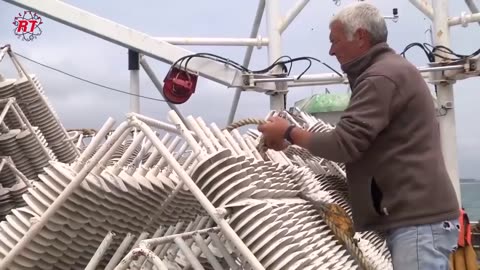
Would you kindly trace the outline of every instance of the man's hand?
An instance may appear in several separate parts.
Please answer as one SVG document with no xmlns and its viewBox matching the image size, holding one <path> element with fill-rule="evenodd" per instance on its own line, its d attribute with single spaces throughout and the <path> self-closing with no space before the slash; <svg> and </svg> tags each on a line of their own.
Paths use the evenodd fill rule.
<svg viewBox="0 0 480 270">
<path fill-rule="evenodd" d="M 290 125 L 288 121 L 282 118 L 278 117 L 269 118 L 267 123 L 258 126 L 258 131 L 262 132 L 264 137 L 266 146 L 271 149 L 278 151 L 285 149 L 288 145 L 284 138 L 284 134 L 289 126 Z"/>
</svg>

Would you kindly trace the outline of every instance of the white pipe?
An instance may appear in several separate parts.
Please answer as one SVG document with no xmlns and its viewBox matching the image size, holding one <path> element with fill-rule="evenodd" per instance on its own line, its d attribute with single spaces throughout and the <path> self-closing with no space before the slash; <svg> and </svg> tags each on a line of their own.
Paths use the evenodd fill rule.
<svg viewBox="0 0 480 270">
<path fill-rule="evenodd" d="M 252 38 L 254 37 L 248 38 L 206 38 L 172 37 L 160 37 L 155 39 L 167 42 L 173 45 L 196 45 L 219 46 L 256 46 L 258 47 L 263 46 L 267 46 L 269 41 L 265 38 Z"/>
<path fill-rule="evenodd" d="M 308 83 L 316 83 L 325 82 L 329 84 L 347 83 L 347 76 L 341 77 L 336 73 L 322 73 L 318 74 L 308 74 L 302 75 L 299 80 L 299 75 L 295 75 L 290 77 L 276 78 L 272 77 L 266 78 L 259 78 L 251 80 L 255 83 L 278 82 L 295 82 L 295 84 Z M 428 67 L 417 67 L 418 70 L 423 73 L 428 72 L 437 71 L 456 70 L 460 70 L 464 69 L 464 65 L 446 65 L 448 66 Z"/>
<path fill-rule="evenodd" d="M 235 150 L 228 140 L 227 139 L 223 134 L 222 132 L 215 123 L 211 123 L 210 126 L 213 133 L 217 138 L 224 148 L 228 148 L 229 149 L 233 151 L 231 152 L 235 152 Z"/>
<path fill-rule="evenodd" d="M 263 160 L 263 158 L 261 154 L 258 151 L 255 144 L 254 140 L 250 136 L 246 136 L 245 139 L 245 141 L 251 150 L 256 159 L 261 160 Z"/>
<path fill-rule="evenodd" d="M 133 175 L 134 171 L 139 168 L 141 164 L 143 159 L 150 149 L 151 147 L 151 142 L 149 141 L 143 145 L 141 149 L 139 154 L 134 158 L 131 164 L 132 164 L 132 168 L 130 172 L 129 170 L 129 175 Z"/>
<path fill-rule="evenodd" d="M 138 270 L 141 265 L 145 260 L 146 258 L 143 256 L 138 256 L 133 260 L 136 262 L 131 262 L 129 268 L 127 269 L 132 270 Z M 149 233 L 147 232 L 142 232 L 135 243 L 133 245 L 131 248 L 132 249 L 138 248 L 138 243 L 142 240 L 146 239 L 148 237 Z"/>
<path fill-rule="evenodd" d="M 6 46 L 0 50 L 0 62 L 2 61 L 4 57 L 7 53 L 10 48 L 9 46 Z"/>
<path fill-rule="evenodd" d="M 418 9 L 425 15 L 430 19 L 432 20 L 434 16 L 433 13 L 433 9 L 432 7 L 427 1 L 423 0 L 409 0 L 411 4 L 415 6 Z M 435 1 L 437 0 L 433 0 Z"/>
<path fill-rule="evenodd" d="M 465 0 L 466 3 L 470 10 L 472 14 L 478 13 L 480 12 L 478 8 L 474 2 L 472 1 L 474 0 Z M 479 23 L 480 25 L 480 22 Z"/>
<path fill-rule="evenodd" d="M 115 270 L 126 270 L 134 259 L 134 258 L 138 258 L 142 256 L 145 256 L 147 260 L 155 266 L 157 270 L 168 270 L 168 269 L 159 257 L 154 254 L 153 251 L 145 249 L 139 248 L 135 248 L 130 251 L 114 269 Z"/>
<path fill-rule="evenodd" d="M 186 258 L 187 262 L 192 266 L 194 270 L 205 270 L 205 269 L 192 251 L 187 244 L 182 238 L 178 237 L 173 240 L 180 249 Z M 187 266 L 185 269 L 189 268 L 187 264 Z"/>
<path fill-rule="evenodd" d="M 261 22 L 265 8 L 265 0 L 259 0 L 257 10 L 252 29 L 250 36 L 252 38 L 258 35 L 258 33 Z M 232 124 L 238 105 L 241 94 L 242 88 L 237 87 L 235 91 L 234 97 L 232 103 L 231 109 L 228 117 L 227 124 Z M 246 51 L 243 61 L 243 66 L 248 67 L 250 63 L 251 58 L 253 51 L 253 46 L 249 46 Z"/>
<path fill-rule="evenodd" d="M 102 170 L 104 170 L 108 163 L 110 159 L 110 158 L 113 154 L 123 142 L 126 138 L 126 137 L 130 135 L 130 130 L 126 129 L 116 140 L 110 147 L 108 151 L 103 156 L 100 160 L 97 165 L 92 171 L 92 173 L 97 174 L 101 174 Z"/>
<path fill-rule="evenodd" d="M 0 270 L 6 270 L 13 261 L 20 253 L 41 230 L 46 225 L 49 220 L 72 194 L 83 181 L 85 178 L 98 162 L 104 153 L 106 153 L 109 147 L 115 139 L 113 135 L 109 139 L 82 168 L 60 194 L 40 217 L 37 222 L 33 223 L 32 225 L 20 240 L 0 262 Z M 107 131 L 106 126 L 113 125 L 113 119 L 109 118 L 100 131 Z M 120 127 L 126 128 L 129 126 L 125 121 Z M 105 134 L 97 134 L 104 137 L 107 132 L 104 132 Z M 122 128 L 118 128 L 116 132 L 122 130 Z"/>
<path fill-rule="evenodd" d="M 155 247 L 154 252 L 157 256 L 159 256 L 163 259 L 164 252 L 163 251 L 166 247 L 166 245 L 159 245 Z M 176 227 L 172 225 L 171 224 L 165 233 L 164 236 L 165 236 L 169 235 L 174 234 L 175 228 Z"/>
<path fill-rule="evenodd" d="M 310 82 L 329 81 L 327 82 L 336 81 L 337 83 L 341 83 L 347 78 L 345 77 L 340 77 L 338 74 L 334 73 L 322 73 L 320 74 L 308 74 L 302 75 L 298 80 L 299 75 L 295 75 L 291 77 L 277 78 L 272 77 L 270 78 L 263 78 L 253 79 L 253 82 L 257 83 L 268 82 L 288 82 L 292 81 L 299 82 Z"/>
<path fill-rule="evenodd" d="M 236 155 L 243 155 L 243 152 L 241 148 L 237 143 L 230 133 L 226 130 L 223 130 L 221 131 L 224 136 L 227 140 L 232 146 Z"/>
<path fill-rule="evenodd" d="M 272 64 L 276 61 L 282 56 L 282 45 L 281 34 L 279 30 L 279 24 L 281 20 L 280 13 L 280 0 L 266 0 L 266 10 L 267 28 L 267 32 L 269 37 L 268 54 L 269 64 Z M 270 109 L 275 110 L 280 110 L 285 109 L 285 102 L 286 94 L 275 94 L 270 96 Z M 279 91 L 287 90 L 285 83 L 282 87 L 278 84 L 274 84 Z M 277 73 L 280 71 L 280 67 L 276 66 L 272 71 L 273 73 Z"/>
<path fill-rule="evenodd" d="M 167 148 L 169 152 L 173 152 L 173 151 L 178 145 L 181 141 L 181 137 L 175 137 L 173 141 L 167 146 Z M 165 162 L 166 162 L 164 158 L 162 157 L 156 165 L 160 170 L 165 166 Z M 164 145 L 166 145 L 165 143 Z"/>
<path fill-rule="evenodd" d="M 158 150 L 154 147 L 151 153 L 151 154 L 144 164 L 143 164 L 141 168 L 140 175 L 145 176 L 150 168 L 155 164 L 153 163 L 156 159 L 158 155 Z M 165 145 L 169 142 L 171 138 L 171 134 L 168 133 L 164 135 L 161 142 Z"/>
<path fill-rule="evenodd" d="M 105 254 L 114 238 L 115 234 L 110 231 L 109 231 L 97 249 L 95 253 L 88 264 L 87 265 L 84 270 L 95 270 L 100 262 L 104 254 Z"/>
<path fill-rule="evenodd" d="M 286 29 L 299 14 L 309 2 L 311 0 L 298 0 L 294 7 L 290 10 L 287 13 L 282 23 L 280 24 L 279 29 L 280 33 L 283 33 Z"/>
<path fill-rule="evenodd" d="M 236 129 L 235 129 L 231 131 L 231 134 L 235 140 L 236 140 L 243 151 L 244 154 L 250 157 L 255 158 L 251 150 L 248 146 L 238 130 Z"/>
<path fill-rule="evenodd" d="M 178 237 L 183 238 L 191 237 L 195 235 L 196 234 L 201 234 L 208 233 L 210 232 L 215 233 L 219 231 L 219 227 L 215 227 L 211 228 L 207 228 L 198 230 L 191 231 L 187 231 L 183 233 L 175 234 L 154 238 L 143 240 L 139 243 L 139 247 L 144 248 L 148 248 L 173 241 L 174 239 Z"/>
<path fill-rule="evenodd" d="M 175 154 L 174 152 L 174 156 L 178 161 L 178 157 L 179 159 L 181 155 L 186 151 L 188 147 L 188 143 L 184 142 L 180 148 Z"/>
<path fill-rule="evenodd" d="M 129 157 L 133 155 L 134 152 L 141 143 L 145 135 L 141 133 L 134 138 L 132 142 L 116 164 L 114 165 L 112 170 L 112 174 L 117 175 L 121 172 L 123 167 L 126 163 L 128 161 Z"/>
<path fill-rule="evenodd" d="M 213 133 L 211 129 L 209 128 L 201 117 L 197 117 L 196 120 L 196 122 L 202 130 L 207 136 L 211 142 L 212 142 L 216 149 L 222 149 L 223 147 L 220 143 L 219 141 Z"/>
<path fill-rule="evenodd" d="M 140 87 L 139 70 L 130 70 L 130 94 L 131 92 L 130 101 L 130 112 L 140 113 L 140 96 L 139 98 L 140 92 Z"/>
<path fill-rule="evenodd" d="M 170 124 L 156 120 L 156 119 L 139 114 L 133 113 L 129 113 L 128 115 L 127 113 L 127 117 L 131 116 L 135 116 L 135 117 L 153 127 L 165 130 L 166 131 L 171 132 L 177 134 L 181 134 L 181 133 L 177 128 L 175 125 Z M 187 126 L 189 124 L 184 122 L 182 117 L 176 113 L 179 119 Z M 197 136 L 189 130 L 187 129 L 185 130 L 191 133 L 193 137 Z"/>
<path fill-rule="evenodd" d="M 212 246 L 216 247 L 219 252 L 220 252 L 230 268 L 231 269 L 240 269 L 239 265 L 235 262 L 235 260 L 232 256 L 232 255 L 226 248 L 220 239 L 217 233 L 209 233 L 209 235 L 212 240 Z"/>
<path fill-rule="evenodd" d="M 10 157 L 4 156 L 5 157 L 1 157 L 0 168 L 0 172 L 2 171 L 4 166 L 7 162 L 7 158 L 11 158 Z M 30 187 L 29 185 L 26 186 Z"/>
<path fill-rule="evenodd" d="M 205 146 L 209 153 L 213 153 L 217 151 L 217 150 L 210 139 L 208 137 L 203 131 L 195 120 L 192 116 L 188 116 L 186 120 L 187 120 L 187 122 L 191 128 L 197 135 L 200 140 Z"/>
<path fill-rule="evenodd" d="M 109 118 L 107 121 L 98 132 L 92 139 L 90 143 L 77 160 L 73 165 L 73 170 L 79 172 L 77 171 L 81 170 L 87 161 L 95 152 L 100 143 L 107 134 L 108 134 L 109 130 L 111 130 L 115 123 L 115 119 L 114 121 L 113 118 Z"/>
<path fill-rule="evenodd" d="M 116 22 L 109 20 L 66 3 L 65 1 L 51 0 L 34 1 L 26 0 L 4 0 L 5 2 L 31 10 L 36 12 L 61 23 L 118 45 L 138 52 L 156 59 L 162 62 L 171 64 L 181 57 L 192 54 L 192 52 L 183 48 L 164 42 L 155 39 L 149 35 Z M 200 72 L 201 76 L 227 86 L 238 85 L 240 78 L 241 71 L 210 59 L 199 58 L 192 61 L 189 65 L 190 69 L 196 72 Z M 187 20 L 181 14 L 178 20 Z"/>
<path fill-rule="evenodd" d="M 288 83 L 288 87 L 290 88 L 301 87 L 322 86 L 329 85 L 337 85 L 340 83 L 337 81 L 313 81 L 311 82 L 300 82 L 302 83 L 292 82 Z M 347 83 L 346 81 L 345 84 Z"/>
<path fill-rule="evenodd" d="M 83 143 L 83 137 L 84 137 L 83 133 L 79 133 L 79 134 L 76 145 L 77 149 L 80 149 Z"/>
<path fill-rule="evenodd" d="M 440 105 L 447 103 L 453 104 L 452 108 L 446 111 L 446 114 L 438 118 L 440 126 L 442 148 L 446 166 L 449 175 L 457 195 L 458 202 L 461 206 L 460 182 L 459 184 L 457 145 L 454 98 L 453 85 L 450 83 L 446 82 L 437 85 L 437 100 Z M 450 31 L 448 23 L 448 16 L 449 4 L 448 0 L 433 0 L 434 16 L 433 26 L 434 32 L 433 37 L 435 46 L 441 45 L 450 48 Z M 436 57 L 437 61 L 443 60 L 439 57 Z M 442 54 L 442 52 L 438 52 L 438 54 Z"/>
<path fill-rule="evenodd" d="M 173 260 L 173 259 L 170 255 L 175 252 L 174 251 L 171 253 L 167 251 L 169 251 L 171 246 L 172 246 L 172 243 L 167 243 L 163 245 L 162 248 L 158 254 L 159 254 L 158 256 L 163 259 L 167 259 Z M 184 230 L 182 229 L 183 225 L 183 222 L 176 224 L 173 231 L 170 232 L 173 234 L 177 234 Z M 174 250 L 178 247 L 173 246 L 175 247 L 172 247 L 172 250 Z"/>
<path fill-rule="evenodd" d="M 0 115 L 0 122 L 3 122 L 5 117 L 7 114 L 10 106 L 15 102 L 15 98 L 8 98 L 8 100 L 2 111 L 2 113 Z"/>
<path fill-rule="evenodd" d="M 10 46 L 6 46 L 8 47 L 8 50 L 6 51 L 15 67 L 20 78 L 21 77 L 25 75 L 25 71 L 24 70 L 20 65 L 20 64 L 11 49 Z M 17 63 L 18 61 L 18 65 Z"/>
<path fill-rule="evenodd" d="M 155 214 L 156 218 L 151 219 L 151 220 L 148 225 L 150 225 L 155 221 L 157 221 L 158 217 L 161 217 L 164 211 L 170 206 L 170 202 L 172 202 L 183 187 L 184 183 L 182 180 L 175 188 L 173 191 L 160 206 L 158 210 Z M 150 243 L 151 239 L 147 239 L 149 240 L 143 240 L 139 242 L 139 247 L 146 247 L 144 248 L 150 247 L 148 243 Z M 156 243 L 158 244 L 153 244 L 153 246 L 156 246 L 162 243 Z M 142 245 L 142 243 L 147 243 L 146 245 Z"/>
<path fill-rule="evenodd" d="M 178 115 L 173 111 L 169 111 L 168 113 L 168 117 L 171 121 L 175 123 L 177 127 L 177 129 L 190 146 L 192 149 L 195 155 L 197 156 L 197 155 L 202 159 L 206 158 L 206 154 L 203 151 L 202 147 L 200 146 L 192 135 L 190 131 L 186 127 L 184 122 L 182 122 Z"/>
<path fill-rule="evenodd" d="M 173 156 L 155 135 L 153 131 L 144 123 L 137 120 L 134 116 L 130 120 L 131 124 L 137 127 L 144 132 L 161 154 L 172 167 L 179 177 L 189 189 L 201 205 L 210 215 L 215 221 L 221 229 L 225 237 L 229 239 L 236 247 L 249 263 L 252 268 L 256 270 L 264 270 L 264 268 L 255 256 L 239 237 L 224 218 L 220 216 L 217 210 L 189 176 L 178 163 Z"/>
<path fill-rule="evenodd" d="M 116 265 L 117 265 L 122 258 L 121 257 L 127 249 L 135 237 L 136 236 L 130 233 L 127 233 L 127 234 L 111 258 L 109 262 L 106 266 L 104 270 L 113 270 L 115 266 Z"/>
<path fill-rule="evenodd" d="M 467 14 L 457 17 L 453 17 L 448 20 L 448 22 L 449 26 L 453 26 L 460 25 L 466 26 L 470 23 L 479 22 L 480 24 L 480 13 L 476 13 L 472 14 Z"/>
<path fill-rule="evenodd" d="M 153 233 L 152 238 L 154 238 L 159 237 L 165 233 L 165 227 L 162 225 L 159 226 L 157 230 Z M 143 270 L 152 269 L 152 268 L 151 264 L 147 261 L 143 260 L 143 262 L 141 266 L 140 264 L 140 269 Z M 153 222 L 153 219 L 151 219 L 150 224 L 152 220 Z M 154 252 L 156 255 L 155 251 Z M 151 248 L 150 250 L 152 250 Z"/>
<path fill-rule="evenodd" d="M 203 253 L 214 270 L 224 270 L 224 268 L 218 261 L 214 253 L 210 250 L 209 246 L 212 240 L 209 238 L 205 240 L 201 235 L 197 234 L 193 236 L 193 238 L 198 248 L 197 253 Z M 200 255 L 194 254 L 198 257 Z"/>
<path fill-rule="evenodd" d="M 182 165 L 182 169 L 183 167 L 186 171 L 190 165 L 192 168 L 198 163 L 196 159 L 200 156 L 199 155 L 194 153 L 195 152 L 191 152 L 185 160 L 183 164 Z M 170 165 L 168 172 L 167 170 L 164 174 L 168 176 L 171 172 L 172 169 Z M 166 174 L 167 173 L 169 174 Z"/>
</svg>

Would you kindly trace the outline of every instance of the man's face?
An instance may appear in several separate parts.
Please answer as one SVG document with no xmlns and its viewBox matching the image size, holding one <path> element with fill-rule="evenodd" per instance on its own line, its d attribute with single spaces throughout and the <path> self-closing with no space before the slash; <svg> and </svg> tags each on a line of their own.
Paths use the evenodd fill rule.
<svg viewBox="0 0 480 270">
<path fill-rule="evenodd" d="M 362 55 L 365 52 L 363 36 L 358 30 L 354 35 L 350 41 L 345 33 L 343 25 L 339 21 L 335 21 L 331 24 L 330 31 L 330 38 L 331 46 L 329 54 L 336 57 L 339 63 L 342 65 Z"/>
</svg>

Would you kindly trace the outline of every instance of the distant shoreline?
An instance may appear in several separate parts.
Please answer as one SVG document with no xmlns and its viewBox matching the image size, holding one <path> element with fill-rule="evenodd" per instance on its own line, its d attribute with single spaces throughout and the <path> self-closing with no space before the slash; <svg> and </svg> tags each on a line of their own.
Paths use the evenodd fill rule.
<svg viewBox="0 0 480 270">
<path fill-rule="evenodd" d="M 476 179 L 460 179 L 460 183 L 480 183 L 480 180 Z"/>
</svg>

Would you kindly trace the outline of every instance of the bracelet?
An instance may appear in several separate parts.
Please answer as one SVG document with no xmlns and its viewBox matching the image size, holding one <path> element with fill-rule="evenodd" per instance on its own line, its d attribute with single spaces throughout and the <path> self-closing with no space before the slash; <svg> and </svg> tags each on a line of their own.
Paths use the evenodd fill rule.
<svg viewBox="0 0 480 270">
<path fill-rule="evenodd" d="M 293 125 L 290 125 L 286 130 L 284 134 L 284 137 L 289 143 L 294 144 L 293 140 L 291 136 L 292 130 L 297 126 Z"/>
</svg>

